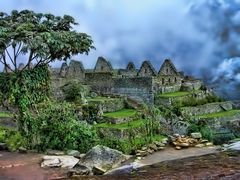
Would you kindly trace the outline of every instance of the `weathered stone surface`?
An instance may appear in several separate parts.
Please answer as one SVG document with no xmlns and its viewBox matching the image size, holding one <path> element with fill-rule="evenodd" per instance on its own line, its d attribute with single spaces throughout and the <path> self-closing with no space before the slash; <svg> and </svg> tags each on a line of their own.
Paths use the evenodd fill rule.
<svg viewBox="0 0 240 180">
<path fill-rule="evenodd" d="M 76 165 L 74 168 L 69 170 L 67 174 L 68 177 L 71 177 L 85 175 L 91 175 L 92 172 L 91 171 L 88 167 L 81 165 Z"/>
<path fill-rule="evenodd" d="M 226 149 L 227 150 L 235 150 L 240 151 L 240 141 L 233 143 L 227 146 Z"/>
<path fill-rule="evenodd" d="M 197 139 L 201 139 L 202 138 L 202 134 L 199 132 L 194 132 L 196 133 L 191 133 L 191 137 Z"/>
<path fill-rule="evenodd" d="M 48 158 L 50 157 L 44 157 L 43 160 L 42 164 L 41 162 L 41 167 L 60 167 L 61 166 L 61 162 L 59 158 L 58 157 L 54 157 Z"/>
<path fill-rule="evenodd" d="M 68 150 L 67 153 L 67 155 L 76 157 L 80 157 L 80 152 L 76 150 Z"/>
<path fill-rule="evenodd" d="M 23 147 L 19 147 L 18 150 L 20 153 L 27 153 L 27 149 Z"/>
<path fill-rule="evenodd" d="M 204 147 L 206 145 L 202 144 L 198 144 L 196 145 L 195 146 L 195 147 L 200 148 Z"/>
<path fill-rule="evenodd" d="M 147 146 L 152 150 L 155 151 L 159 150 L 158 149 L 158 148 L 155 144 L 151 144 Z"/>
<path fill-rule="evenodd" d="M 102 168 L 104 167 L 97 166 L 93 166 L 92 171 L 94 175 L 102 175 L 107 172 L 107 169 Z"/>
<path fill-rule="evenodd" d="M 97 167 L 108 170 L 115 167 L 119 165 L 123 162 L 127 160 L 127 158 L 122 152 L 106 147 L 101 145 L 97 145 L 87 152 L 85 156 L 80 160 L 79 164 L 82 165 L 86 166 L 91 169 L 95 166 L 96 167 Z"/>
<path fill-rule="evenodd" d="M 79 162 L 79 159 L 76 158 L 72 156 L 43 156 L 43 162 L 41 163 L 41 167 L 59 167 L 71 169 L 72 168 Z"/>
</svg>

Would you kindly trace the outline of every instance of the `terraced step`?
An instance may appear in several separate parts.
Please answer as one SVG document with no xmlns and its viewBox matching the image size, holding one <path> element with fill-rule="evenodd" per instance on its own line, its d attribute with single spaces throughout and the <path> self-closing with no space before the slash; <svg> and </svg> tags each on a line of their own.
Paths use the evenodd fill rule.
<svg viewBox="0 0 240 180">
<path fill-rule="evenodd" d="M 216 113 L 224 111 L 229 111 L 233 109 L 233 106 L 231 102 L 227 101 L 228 102 L 221 102 L 209 103 L 202 105 L 196 106 L 182 107 L 181 109 L 181 113 L 184 114 L 194 116 L 207 114 Z"/>
<path fill-rule="evenodd" d="M 118 111 L 106 113 L 103 114 L 103 117 L 107 119 L 108 123 L 115 124 L 125 123 L 131 121 L 135 118 L 136 118 L 137 112 L 135 109 L 123 109 Z"/>
<path fill-rule="evenodd" d="M 233 116 L 238 115 L 240 116 L 240 110 L 228 110 L 230 111 L 225 111 L 213 113 L 200 115 L 194 116 L 196 118 L 203 119 L 207 119 L 220 118 L 229 117 Z"/>
<path fill-rule="evenodd" d="M 146 120 L 142 119 L 138 119 L 140 120 L 134 120 L 132 121 L 119 124 L 114 124 L 106 123 L 96 124 L 95 126 L 100 134 L 105 137 L 112 138 L 116 138 L 123 139 L 128 138 L 130 134 L 133 136 L 144 134 L 144 132 Z"/>
</svg>

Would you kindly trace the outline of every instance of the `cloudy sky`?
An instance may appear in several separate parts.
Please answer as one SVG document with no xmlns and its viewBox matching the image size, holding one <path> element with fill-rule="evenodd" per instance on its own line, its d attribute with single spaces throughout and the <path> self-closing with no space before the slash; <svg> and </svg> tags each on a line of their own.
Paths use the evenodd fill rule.
<svg viewBox="0 0 240 180">
<path fill-rule="evenodd" d="M 93 67 L 98 56 L 102 56 L 111 61 L 114 67 L 125 67 L 129 60 L 134 61 L 138 67 L 144 59 L 151 60 L 154 66 L 158 69 L 165 58 L 171 58 L 178 68 L 196 76 L 214 80 L 222 78 L 228 78 L 231 73 L 233 68 L 239 63 L 240 51 L 240 0 L 136 0 L 43 0 L 39 1 L 29 0 L 0 0 L 0 10 L 9 13 L 14 9 L 20 10 L 25 9 L 30 9 L 39 12 L 49 12 L 56 15 L 62 15 L 67 14 L 73 16 L 80 25 L 75 28 L 79 31 L 85 32 L 92 36 L 96 50 L 92 51 L 89 56 L 79 56 L 73 58 L 83 61 L 86 68 Z M 240 82 L 240 74 L 235 71 L 231 74 L 237 82 Z"/>
</svg>

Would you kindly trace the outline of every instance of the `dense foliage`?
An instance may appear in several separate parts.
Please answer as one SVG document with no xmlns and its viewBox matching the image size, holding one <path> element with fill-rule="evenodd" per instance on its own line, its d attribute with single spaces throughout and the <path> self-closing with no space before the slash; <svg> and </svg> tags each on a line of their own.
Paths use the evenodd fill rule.
<svg viewBox="0 0 240 180">
<path fill-rule="evenodd" d="M 62 103 L 57 103 L 48 101 L 40 104 L 36 107 L 36 111 L 32 112 L 28 111 L 25 116 L 23 120 L 27 123 L 28 134 L 26 134 L 30 148 L 35 148 L 39 150 L 54 149 L 62 150 L 69 149 L 75 149 L 85 153 L 88 150 L 96 143 L 97 139 L 96 133 L 92 127 L 86 123 L 78 121 L 74 108 L 74 106 L 69 103 L 64 102 Z"/>
<path fill-rule="evenodd" d="M 36 63 L 35 67 L 38 67 L 40 65 L 45 65 L 55 60 L 65 60 L 69 58 L 73 55 L 86 53 L 87 55 L 90 50 L 94 48 L 92 45 L 93 42 L 90 36 L 84 33 L 80 33 L 73 30 L 73 26 L 77 25 L 73 17 L 66 15 L 62 17 L 49 14 L 36 13 L 32 11 L 26 10 L 21 11 L 13 10 L 9 16 L 7 13 L 0 12 L 0 61 L 6 67 L 12 71 L 17 71 L 19 70 L 17 66 L 20 62 L 20 55 L 25 55 L 27 62 L 25 66 L 20 70 L 31 69 L 32 63 Z"/>
</svg>

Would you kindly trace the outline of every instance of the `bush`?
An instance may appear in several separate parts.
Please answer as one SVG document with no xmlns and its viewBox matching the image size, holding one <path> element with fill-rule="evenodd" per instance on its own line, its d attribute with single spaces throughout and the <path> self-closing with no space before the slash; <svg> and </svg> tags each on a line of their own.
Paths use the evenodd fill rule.
<svg viewBox="0 0 240 180">
<path fill-rule="evenodd" d="M 27 128 L 28 132 L 26 136 L 29 141 L 29 145 L 31 148 L 35 148 L 39 150 L 53 149 L 60 150 L 75 149 L 84 152 L 88 151 L 91 147 L 95 145 L 97 138 L 96 134 L 92 127 L 88 123 L 78 121 L 76 115 L 74 111 L 74 106 L 69 103 L 63 102 L 65 103 L 46 102 L 43 104 L 37 106 L 37 111 L 29 112 L 25 115 L 23 120 L 27 125 L 26 130 Z"/>
<path fill-rule="evenodd" d="M 66 100 L 70 102 L 77 102 L 81 101 L 82 98 L 88 93 L 88 89 L 79 82 L 77 81 L 72 81 L 68 83 L 62 87 L 62 90 L 64 94 Z"/>
<path fill-rule="evenodd" d="M 200 133 L 201 133 L 203 138 L 208 140 L 209 141 L 213 141 L 213 133 L 210 127 L 205 125 L 205 126 L 200 127 Z"/>
<path fill-rule="evenodd" d="M 26 140 L 20 133 L 20 132 L 13 130 L 2 127 L 0 127 L 0 143 L 6 143 L 8 148 L 10 151 L 14 151 L 18 150 L 19 147 L 26 147 Z"/>
</svg>

